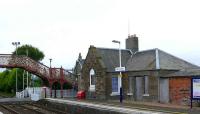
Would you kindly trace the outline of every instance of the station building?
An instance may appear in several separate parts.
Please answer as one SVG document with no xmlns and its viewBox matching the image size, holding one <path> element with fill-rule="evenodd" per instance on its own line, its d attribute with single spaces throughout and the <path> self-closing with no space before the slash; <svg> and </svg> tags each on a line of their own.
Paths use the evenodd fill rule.
<svg viewBox="0 0 200 114">
<path fill-rule="evenodd" d="M 139 51 L 138 42 L 138 38 L 135 34 L 126 38 L 126 49 L 121 49 L 121 63 L 124 68 L 125 66 L 125 71 L 122 72 L 122 76 L 119 76 L 119 72 L 115 72 L 115 68 L 119 66 L 119 49 L 99 48 L 94 46 L 90 46 L 86 57 L 84 61 L 80 62 L 81 64 L 77 63 L 75 68 L 79 68 L 78 77 L 78 89 L 86 91 L 86 99 L 96 99 L 100 100 L 103 99 L 107 100 L 112 99 L 119 99 L 120 89 L 120 83 L 122 83 L 123 98 L 127 100 L 140 101 L 150 102 L 171 103 L 175 104 L 188 105 L 190 100 L 191 82 L 191 77 L 200 75 L 200 67 L 190 63 L 180 58 L 174 56 L 166 52 L 159 49 L 154 49 Z"/>
</svg>

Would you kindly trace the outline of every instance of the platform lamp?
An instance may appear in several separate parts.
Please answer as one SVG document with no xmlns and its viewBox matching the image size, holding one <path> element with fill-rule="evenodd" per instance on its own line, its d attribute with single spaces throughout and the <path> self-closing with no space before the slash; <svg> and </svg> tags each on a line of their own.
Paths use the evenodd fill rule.
<svg viewBox="0 0 200 114">
<path fill-rule="evenodd" d="M 50 60 L 50 77 L 52 75 L 52 71 L 51 66 L 52 58 L 48 59 Z M 51 89 L 50 90 L 50 97 L 52 97 L 52 85 L 50 85 Z"/>
<path fill-rule="evenodd" d="M 18 45 L 20 45 L 20 42 L 12 42 L 12 46 L 13 44 L 16 48 L 16 54 L 15 52 L 16 56 L 18 54 L 17 51 Z M 18 78 L 17 77 L 17 67 L 16 70 L 16 96 L 17 98 L 17 93 L 18 89 L 17 84 L 18 86 L 17 82 Z"/>
<path fill-rule="evenodd" d="M 121 104 L 123 99 L 122 94 L 122 74 L 120 69 L 119 76 L 120 77 L 119 80 L 120 84 L 119 82 L 120 91 L 120 102 Z M 119 67 L 121 70 L 122 65 L 121 67 L 121 47 L 120 46 L 121 42 L 116 40 L 111 41 L 114 43 L 118 43 L 119 45 Z"/>
<path fill-rule="evenodd" d="M 52 60 L 50 57 L 49 61 L 50 59 L 50 67 L 51 69 L 51 64 Z"/>
</svg>

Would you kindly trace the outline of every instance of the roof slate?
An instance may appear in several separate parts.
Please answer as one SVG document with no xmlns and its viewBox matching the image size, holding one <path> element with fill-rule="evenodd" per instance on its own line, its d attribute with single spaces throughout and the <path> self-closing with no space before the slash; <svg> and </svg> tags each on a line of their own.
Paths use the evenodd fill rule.
<svg viewBox="0 0 200 114">
<path fill-rule="evenodd" d="M 97 48 L 96 47 L 97 51 L 101 57 L 103 62 L 107 69 L 107 71 L 111 72 L 115 71 L 115 68 L 118 67 L 119 67 L 119 50 L 117 49 L 101 48 Z M 121 51 L 122 59 L 121 57 L 122 63 L 121 61 L 122 67 L 126 67 L 125 66 L 128 60 L 131 56 L 131 52 L 130 50 L 126 50 L 122 49 Z"/>
<path fill-rule="evenodd" d="M 200 68 L 200 67 L 197 66 L 185 61 L 186 60 L 181 59 L 163 51 L 158 49 L 153 49 L 151 50 L 141 51 L 135 53 L 128 61 L 126 65 L 127 70 L 131 71 L 144 70 L 156 70 L 156 50 L 158 50 L 158 55 L 159 63 L 158 63 L 160 68 L 159 69 L 173 70 L 190 69 L 196 69 Z"/>
<path fill-rule="evenodd" d="M 128 61 L 126 65 L 126 69 L 129 71 L 133 71 L 144 70 L 150 70 L 155 69 L 156 65 L 155 63 L 156 59 L 155 54 L 155 50 L 148 50 L 146 51 L 136 52 Z"/>
<path fill-rule="evenodd" d="M 122 49 L 121 51 L 122 55 L 122 67 L 126 67 L 126 71 L 134 71 L 153 70 L 159 70 L 157 69 L 156 68 L 156 61 L 159 62 L 159 69 L 168 70 L 174 70 L 193 69 L 200 69 L 200 67 L 192 64 L 184 60 L 174 56 L 170 54 L 159 49 L 150 49 L 152 50 L 139 51 L 133 54 L 132 53 L 130 50 L 126 49 Z M 107 69 L 108 72 L 114 72 L 116 67 L 119 67 L 119 50 L 117 49 L 102 48 L 98 48 L 96 47 L 97 52 L 101 59 L 102 64 L 104 64 Z M 199 71 L 191 72 L 179 71 L 181 72 L 176 72 L 176 74 L 174 72 L 174 75 L 180 75 L 180 74 L 185 75 L 200 74 L 200 72 Z M 158 56 L 157 56 L 159 60 L 156 60 L 156 50 L 158 51 Z"/>
<path fill-rule="evenodd" d="M 199 67 L 184 60 L 174 56 L 161 50 L 159 50 L 159 56 L 160 68 L 163 69 L 173 69 L 177 70 L 186 69 L 196 69 L 200 68 L 200 67 Z"/>
</svg>

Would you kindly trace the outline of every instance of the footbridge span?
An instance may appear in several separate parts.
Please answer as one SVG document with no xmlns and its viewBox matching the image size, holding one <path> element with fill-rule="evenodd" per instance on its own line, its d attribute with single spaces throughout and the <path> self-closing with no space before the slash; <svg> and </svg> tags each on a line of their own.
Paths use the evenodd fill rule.
<svg viewBox="0 0 200 114">
<path fill-rule="evenodd" d="M 0 54 L 0 68 L 21 68 L 33 74 L 38 76 L 39 77 L 44 81 L 47 81 L 49 85 L 50 89 L 51 87 L 51 90 L 54 83 L 59 83 L 61 88 L 61 93 L 63 89 L 63 85 L 66 83 L 73 85 L 76 84 L 75 78 L 74 77 L 72 73 L 66 70 L 61 67 L 62 68 L 51 68 L 45 65 L 30 58 L 26 56 L 20 55 L 4 54 Z M 52 95 L 52 92 L 51 93 Z M 62 93 L 61 94 L 62 96 Z"/>
</svg>

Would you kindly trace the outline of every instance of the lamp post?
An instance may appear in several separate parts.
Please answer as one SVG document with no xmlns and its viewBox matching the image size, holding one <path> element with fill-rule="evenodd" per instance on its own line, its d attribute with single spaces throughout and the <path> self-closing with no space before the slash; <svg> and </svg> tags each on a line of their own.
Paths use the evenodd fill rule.
<svg viewBox="0 0 200 114">
<path fill-rule="evenodd" d="M 20 46 L 20 42 L 12 42 L 12 46 L 13 44 L 16 48 L 16 53 L 15 53 L 17 56 L 17 49 L 19 44 Z M 17 67 L 16 70 L 16 98 L 17 96 L 17 90 L 18 92 L 17 82 L 18 78 L 17 80 Z"/>
<path fill-rule="evenodd" d="M 52 76 L 52 72 L 51 65 L 52 59 L 50 57 L 49 61 L 50 59 L 50 70 L 49 68 L 50 72 L 50 78 Z M 52 84 L 50 82 L 50 97 L 52 97 Z"/>
<path fill-rule="evenodd" d="M 27 72 L 27 90 L 28 88 L 28 70 Z M 28 58 L 28 49 L 26 49 L 26 54 Z M 28 62 L 28 61 L 27 60 L 27 62 Z"/>
<path fill-rule="evenodd" d="M 50 57 L 49 61 L 50 59 L 50 67 L 51 69 L 51 64 L 52 60 Z"/>
<path fill-rule="evenodd" d="M 121 62 L 121 47 L 120 46 L 121 42 L 116 40 L 111 41 L 114 43 L 118 43 L 119 45 L 119 70 L 120 68 L 119 73 L 119 80 L 120 94 L 120 102 L 121 104 L 123 99 L 122 90 L 122 78 L 121 67 L 122 69 Z"/>
</svg>

